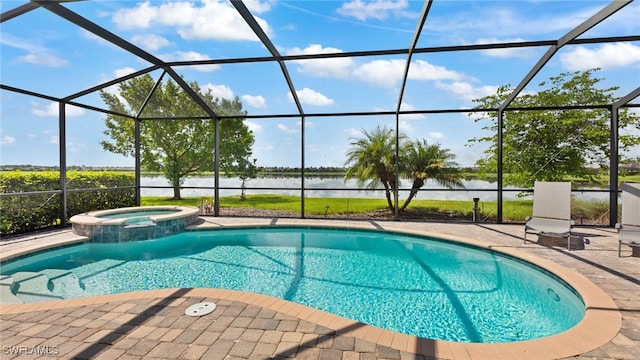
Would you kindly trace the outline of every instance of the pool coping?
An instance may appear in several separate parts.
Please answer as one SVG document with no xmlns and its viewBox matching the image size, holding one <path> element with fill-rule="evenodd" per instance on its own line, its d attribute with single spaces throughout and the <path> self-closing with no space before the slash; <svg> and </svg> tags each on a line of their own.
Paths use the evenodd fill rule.
<svg viewBox="0 0 640 360">
<path fill-rule="evenodd" d="M 142 206 L 92 211 L 72 216 L 69 221 L 75 234 L 88 237 L 95 242 L 116 242 L 146 240 L 175 234 L 184 231 L 186 226 L 196 223 L 199 219 L 199 208 L 190 206 L 162 205 L 160 206 Z M 156 213 L 152 215 L 142 215 L 138 213 L 147 211 L 159 211 L 167 213 Z M 103 216 L 116 214 L 130 214 L 127 216 L 112 218 Z M 132 214 L 137 212 L 139 215 Z"/>
<path fill-rule="evenodd" d="M 204 288 L 190 289 L 185 296 L 203 296 L 212 298 L 239 301 L 276 311 L 301 319 L 306 320 L 366 341 L 370 341 L 402 351 L 447 359 L 479 358 L 555 359 L 580 355 L 596 349 L 612 340 L 618 333 L 622 325 L 622 316 L 617 306 L 608 294 L 585 277 L 552 261 L 521 251 L 468 238 L 422 230 L 388 229 L 383 226 L 378 230 L 422 236 L 427 236 L 489 249 L 522 259 L 549 271 L 568 283 L 581 295 L 585 305 L 585 316 L 576 326 L 564 332 L 543 338 L 518 342 L 500 343 L 464 343 L 429 339 L 403 334 L 369 325 L 295 303 L 265 295 L 233 290 Z M 85 298 L 23 304 L 0 305 L 0 313 L 17 313 L 80 306 L 132 299 L 168 297 L 175 293 L 176 289 L 163 289 L 138 292 L 104 295 Z M 335 223 L 328 226 L 319 225 L 313 221 L 302 221 L 276 227 L 291 227 L 301 226 L 321 228 L 339 228 L 372 229 L 368 223 Z M 219 226 L 205 223 L 190 227 L 194 229 L 220 229 Z M 247 224 L 230 224 L 223 228 L 254 228 L 258 226 Z M 5 261 L 8 254 L 1 254 L 0 260 Z M 83 242 L 81 238 L 70 242 Z"/>
<path fill-rule="evenodd" d="M 68 221 L 73 224 L 84 225 L 122 225 L 129 219 L 125 218 L 100 218 L 101 215 L 106 215 L 124 213 L 135 210 L 135 211 L 139 211 L 147 209 L 152 210 L 178 210 L 167 214 L 157 215 L 148 215 L 149 219 L 153 221 L 165 221 L 199 214 L 199 209 L 195 207 L 171 205 L 160 205 L 158 206 L 150 206 L 128 207 L 115 209 L 99 210 L 89 212 L 75 215 Z"/>
</svg>

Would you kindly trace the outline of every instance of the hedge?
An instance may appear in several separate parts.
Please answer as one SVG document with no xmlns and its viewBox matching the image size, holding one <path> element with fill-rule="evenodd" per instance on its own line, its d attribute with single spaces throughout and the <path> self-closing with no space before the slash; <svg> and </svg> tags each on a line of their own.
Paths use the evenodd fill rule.
<svg viewBox="0 0 640 360">
<path fill-rule="evenodd" d="M 116 189 L 119 187 L 132 186 L 136 183 L 134 174 L 129 172 L 103 171 L 68 171 L 67 176 L 67 190 L 86 189 L 99 189 L 83 192 L 67 192 L 67 216 L 70 217 L 77 214 L 95 210 L 132 206 L 135 206 L 135 189 Z M 3 196 L 0 200 L 0 235 L 23 233 L 53 227 L 61 224 L 61 194 L 43 194 L 16 196 Z M 25 192 L 54 191 L 60 190 L 60 176 L 58 171 L 39 171 L 33 172 L 11 171 L 9 172 L 0 172 L 0 193 L 7 194 Z"/>
</svg>

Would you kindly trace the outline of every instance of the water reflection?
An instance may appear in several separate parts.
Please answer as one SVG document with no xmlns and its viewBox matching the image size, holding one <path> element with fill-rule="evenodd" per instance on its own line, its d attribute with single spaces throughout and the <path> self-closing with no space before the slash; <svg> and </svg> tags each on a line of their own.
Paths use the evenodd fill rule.
<svg viewBox="0 0 640 360">
<path fill-rule="evenodd" d="M 384 191 L 362 190 L 346 190 L 350 189 L 358 189 L 357 180 L 346 180 L 342 177 L 318 176 L 305 177 L 305 197 L 361 198 L 384 198 Z M 444 200 L 459 200 L 470 201 L 474 198 L 480 198 L 480 201 L 497 201 L 496 191 L 497 183 L 474 179 L 476 180 L 464 180 L 463 183 L 468 190 L 459 190 L 453 191 L 443 190 L 440 185 L 432 181 L 427 181 L 415 199 Z M 271 194 L 299 196 L 302 182 L 300 177 L 276 176 L 278 177 L 263 177 L 252 179 L 246 183 L 247 189 L 247 194 Z M 185 179 L 181 193 L 183 197 L 214 196 L 214 176 L 193 176 Z M 219 189 L 220 196 L 240 195 L 241 180 L 237 178 L 220 177 L 220 188 L 237 188 L 235 189 Z M 607 201 L 609 195 L 605 192 L 574 192 L 573 194 L 577 199 Z M 168 181 L 162 176 L 142 176 L 141 181 L 141 186 L 169 186 Z M 173 196 L 172 189 L 146 188 L 141 190 L 141 196 Z M 519 200 L 518 191 L 506 191 L 503 195 L 504 200 Z M 400 191 L 400 198 L 406 198 L 409 191 Z M 408 181 L 403 181 L 400 186 L 408 187 L 412 184 Z M 505 190 L 514 190 L 514 187 L 505 187 Z M 265 189 L 267 188 L 278 188 L 279 190 Z"/>
</svg>

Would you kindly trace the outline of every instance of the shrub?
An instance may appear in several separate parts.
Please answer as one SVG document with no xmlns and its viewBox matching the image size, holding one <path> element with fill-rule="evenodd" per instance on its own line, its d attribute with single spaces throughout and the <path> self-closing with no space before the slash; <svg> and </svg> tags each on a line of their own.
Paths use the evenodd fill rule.
<svg viewBox="0 0 640 360">
<path fill-rule="evenodd" d="M 8 172 L 0 172 L 0 191 L 4 194 L 0 199 L 0 235 L 22 233 L 55 226 L 61 224 L 61 193 L 51 193 L 60 190 L 60 179 L 58 171 L 41 171 L 33 172 L 12 171 Z M 135 206 L 135 189 L 131 188 L 121 189 L 117 188 L 133 186 L 135 182 L 134 174 L 127 172 L 99 171 L 68 171 L 67 176 L 67 217 L 88 211 L 130 206 Z M 26 193 L 43 192 L 47 193 L 27 195 L 10 195 L 17 193 Z M 85 191 L 77 191 L 83 189 L 92 189 Z"/>
</svg>

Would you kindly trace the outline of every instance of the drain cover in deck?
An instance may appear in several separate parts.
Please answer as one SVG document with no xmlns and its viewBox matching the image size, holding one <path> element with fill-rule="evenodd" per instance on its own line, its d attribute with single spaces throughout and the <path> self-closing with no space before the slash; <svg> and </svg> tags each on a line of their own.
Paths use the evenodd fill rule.
<svg viewBox="0 0 640 360">
<path fill-rule="evenodd" d="M 212 302 L 202 302 L 189 306 L 185 311 L 185 315 L 197 317 L 206 315 L 212 312 L 216 309 L 216 304 Z"/>
</svg>

